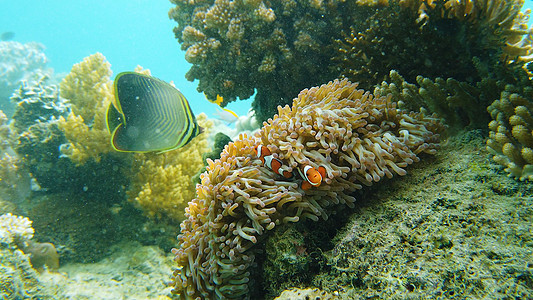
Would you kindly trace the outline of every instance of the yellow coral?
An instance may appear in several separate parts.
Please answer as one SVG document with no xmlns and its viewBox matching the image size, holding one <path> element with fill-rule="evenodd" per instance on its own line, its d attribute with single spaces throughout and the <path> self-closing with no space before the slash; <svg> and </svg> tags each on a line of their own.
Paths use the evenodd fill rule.
<svg viewBox="0 0 533 300">
<path fill-rule="evenodd" d="M 67 118 L 60 117 L 58 123 L 59 128 L 63 131 L 69 143 L 61 148 L 62 152 L 70 158 L 74 163 L 81 164 L 92 158 L 99 162 L 102 154 L 113 151 L 109 141 L 110 135 L 106 128 L 105 119 L 106 110 L 113 98 L 112 83 L 110 79 L 111 74 L 110 65 L 102 54 L 98 53 L 85 58 L 81 63 L 74 65 L 71 71 L 60 84 L 60 90 L 61 96 L 69 100 L 71 105 L 72 111 Z"/>
<path fill-rule="evenodd" d="M 101 111 L 105 111 L 110 102 L 113 97 L 111 76 L 112 72 L 109 64 L 101 53 L 97 53 L 88 57 L 84 58 L 83 62 L 74 65 L 71 71 L 63 80 L 60 84 L 60 92 L 62 97 L 70 101 L 72 112 L 76 115 L 81 116 L 87 125 L 93 125 L 99 128 L 104 128 L 106 123 L 97 122 L 96 118 L 101 118 Z"/>
<path fill-rule="evenodd" d="M 419 160 L 418 154 L 423 152 L 431 154 L 436 151 L 442 125 L 435 119 L 422 113 L 410 113 L 397 109 L 390 97 L 375 97 L 367 92 L 357 89 L 357 85 L 345 80 L 336 80 L 325 85 L 302 91 L 294 101 L 292 107 L 278 107 L 279 114 L 267 122 L 255 138 L 243 135 L 225 147 L 219 160 L 208 160 L 207 171 L 201 175 L 201 183 L 196 188 L 196 198 L 189 202 L 179 237 L 179 249 L 172 249 L 179 267 L 174 273 L 174 292 L 187 299 L 203 298 L 207 299 L 246 298 L 251 267 L 254 263 L 254 251 L 249 251 L 266 232 L 283 223 L 296 222 L 303 218 L 316 220 L 329 218 L 329 206 L 340 204 L 352 206 L 356 199 L 351 194 L 363 184 L 370 184 L 385 176 L 404 175 L 406 166 Z M 327 169 L 323 184 L 306 191 L 300 188 L 300 178 L 289 180 L 264 167 L 255 150 L 259 144 L 268 147 L 274 156 L 283 161 L 286 166 L 294 169 L 309 165 L 316 168 L 321 165 Z"/>
<path fill-rule="evenodd" d="M 511 86 L 508 86 L 505 91 L 501 93 L 501 98 L 493 103 L 487 108 L 493 119 L 489 124 L 490 133 L 487 142 L 487 147 L 494 155 L 493 159 L 498 163 L 504 166 L 506 171 L 511 176 L 523 180 L 533 181 L 533 120 L 532 116 L 533 110 L 533 105 L 530 99 L 520 96 L 519 94 L 510 92 Z"/>
<path fill-rule="evenodd" d="M 133 172 L 135 176 L 128 194 L 128 199 L 137 205 L 150 217 L 158 219 L 167 218 L 174 222 L 181 222 L 184 217 L 184 210 L 188 202 L 195 197 L 195 186 L 191 179 L 203 166 L 202 154 L 208 151 L 207 138 L 209 131 L 213 124 L 208 120 L 206 115 L 202 113 L 197 118 L 198 124 L 204 129 L 204 133 L 195 138 L 188 144 L 182 148 L 160 154 L 150 153 L 135 154 Z"/>
</svg>

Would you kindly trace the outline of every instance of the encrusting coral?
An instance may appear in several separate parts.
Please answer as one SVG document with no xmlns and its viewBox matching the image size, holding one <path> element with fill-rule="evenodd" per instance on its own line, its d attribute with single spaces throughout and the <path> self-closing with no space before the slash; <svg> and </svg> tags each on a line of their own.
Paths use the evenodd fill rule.
<svg viewBox="0 0 533 300">
<path fill-rule="evenodd" d="M 421 153 L 434 154 L 439 144 L 439 133 L 443 128 L 438 119 L 424 114 L 399 110 L 390 96 L 375 97 L 369 93 L 357 89 L 357 85 L 345 80 L 336 80 L 325 85 L 304 90 L 294 99 L 292 107 L 278 108 L 278 115 L 266 122 L 255 138 L 244 135 L 226 146 L 219 159 L 214 161 L 208 160 L 207 172 L 201 175 L 201 184 L 197 186 L 197 197 L 189 203 L 179 237 L 179 248 L 173 250 L 178 267 L 174 274 L 174 293 L 180 294 L 182 298 L 246 298 L 250 290 L 249 282 L 256 251 L 254 247 L 266 232 L 283 223 L 296 222 L 305 217 L 316 221 L 320 218 L 328 219 L 328 206 L 340 204 L 352 207 L 355 200 L 352 193 L 356 190 L 393 175 L 406 175 L 406 166 L 418 161 Z M 324 167 L 326 171 L 321 185 L 304 190 L 300 187 L 301 179 L 288 179 L 278 175 L 264 165 L 257 155 L 257 145 L 268 147 L 274 157 L 293 170 L 307 166 L 315 168 Z"/>
<path fill-rule="evenodd" d="M 489 124 L 490 133 L 487 142 L 488 147 L 494 155 L 493 159 L 498 163 L 504 166 L 509 175 L 523 181 L 526 180 L 533 181 L 533 90 L 530 88 L 523 92 L 524 96 L 520 93 L 516 89 L 509 85 L 501 95 L 500 99 L 494 102 L 487 108 L 493 119 Z"/>
<path fill-rule="evenodd" d="M 194 198 L 195 192 L 195 184 L 192 179 L 203 166 L 202 155 L 208 151 L 208 135 L 213 123 L 208 120 L 206 115 L 202 113 L 197 116 L 197 122 L 203 128 L 204 132 L 182 148 L 163 153 L 143 153 L 135 154 L 132 170 L 134 174 L 130 188 L 127 192 L 129 200 L 137 205 L 150 217 L 158 219 L 167 218 L 173 222 L 180 223 L 184 218 L 184 210 L 189 200 Z"/>
<path fill-rule="evenodd" d="M 110 135 L 106 127 L 105 117 L 107 108 L 114 96 L 113 96 L 110 65 L 102 54 L 96 53 L 86 58 L 80 63 L 74 65 L 71 71 L 60 84 L 60 92 L 62 97 L 68 99 L 72 110 L 68 117 L 60 117 L 58 125 L 69 142 L 61 147 L 62 153 L 78 164 L 82 164 L 91 158 L 98 162 L 103 154 L 108 153 L 113 150 L 109 142 Z"/>
</svg>

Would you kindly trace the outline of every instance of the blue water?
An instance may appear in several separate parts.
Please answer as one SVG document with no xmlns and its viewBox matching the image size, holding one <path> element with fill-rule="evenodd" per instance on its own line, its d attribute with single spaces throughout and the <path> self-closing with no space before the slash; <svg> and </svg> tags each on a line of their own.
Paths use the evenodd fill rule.
<svg viewBox="0 0 533 300">
<path fill-rule="evenodd" d="M 205 112 L 212 118 L 217 106 L 208 102 L 203 95 L 196 90 L 197 82 L 190 82 L 185 79 L 185 74 L 191 66 L 186 61 L 172 30 L 177 23 L 168 18 L 168 11 L 173 5 L 167 0 L 102 0 L 80 1 L 52 0 L 41 1 L 23 0 L 12 1 L 0 0 L 0 32 L 12 31 L 16 34 L 13 40 L 24 43 L 34 41 L 41 43 L 46 47 L 45 53 L 49 60 L 48 66 L 54 69 L 56 73 L 68 73 L 73 64 L 80 62 L 83 58 L 100 51 L 111 64 L 115 75 L 123 71 L 131 71 L 138 65 L 151 70 L 152 75 L 166 81 L 173 81 L 188 99 L 195 114 Z M 245 115 L 250 107 L 251 100 L 232 102 L 228 107 L 240 115 Z"/>
</svg>

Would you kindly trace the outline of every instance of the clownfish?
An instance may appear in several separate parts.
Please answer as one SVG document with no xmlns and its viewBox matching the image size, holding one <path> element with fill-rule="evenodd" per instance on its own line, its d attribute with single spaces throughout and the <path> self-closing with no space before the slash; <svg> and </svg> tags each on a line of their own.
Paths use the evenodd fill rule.
<svg viewBox="0 0 533 300">
<path fill-rule="evenodd" d="M 303 190 L 307 190 L 314 186 L 314 187 L 318 187 L 326 176 L 326 171 L 324 167 L 322 166 L 319 167 L 318 170 L 308 165 L 307 165 L 300 168 L 298 168 L 299 173 L 303 180 L 301 187 Z"/>
<path fill-rule="evenodd" d="M 260 159 L 264 166 L 270 169 L 276 173 L 288 179 L 292 178 L 293 174 L 288 169 L 285 165 L 283 165 L 282 161 L 277 158 L 274 158 L 271 152 L 268 148 L 261 145 L 255 147 L 255 152 L 258 158 Z"/>
</svg>

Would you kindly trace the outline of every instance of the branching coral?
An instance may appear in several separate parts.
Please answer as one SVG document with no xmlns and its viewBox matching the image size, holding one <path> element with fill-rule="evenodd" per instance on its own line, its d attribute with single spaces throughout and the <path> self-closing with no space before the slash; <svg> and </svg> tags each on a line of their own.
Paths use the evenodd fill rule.
<svg viewBox="0 0 533 300">
<path fill-rule="evenodd" d="M 203 167 L 202 155 L 208 151 L 207 138 L 212 122 L 208 121 L 206 114 L 201 114 L 197 116 L 197 123 L 204 129 L 204 133 L 192 140 L 189 144 L 182 148 L 160 154 L 156 153 L 136 154 L 133 167 L 134 178 L 130 189 L 127 193 L 130 200 L 140 207 L 150 217 L 159 219 L 168 218 L 173 222 L 180 223 L 184 217 L 184 210 L 188 202 L 195 197 L 195 185 L 191 178 Z"/>
<path fill-rule="evenodd" d="M 390 82 L 383 81 L 380 85 L 375 88 L 374 93 L 378 95 L 392 94 L 394 99 L 398 100 L 400 108 L 411 110 L 419 108 L 423 108 L 445 119 L 446 123 L 451 127 L 451 132 L 465 129 L 466 128 L 484 128 L 488 122 L 489 117 L 484 108 L 489 105 L 492 95 L 486 94 L 498 94 L 498 88 L 489 89 L 487 83 L 483 91 L 477 86 L 473 86 L 465 82 L 460 82 L 452 78 L 445 79 L 438 77 L 434 80 L 420 76 L 415 77 L 417 84 L 413 84 L 406 81 L 397 71 L 394 70 L 389 73 Z"/>
<path fill-rule="evenodd" d="M 257 89 L 256 99 L 253 105 L 260 120 L 265 120 L 273 115 L 278 104 L 287 104 L 304 87 L 319 84 L 336 77 L 337 72 L 332 72 L 327 68 L 331 54 L 330 44 L 331 33 L 338 34 L 342 24 L 340 14 L 347 12 L 338 6 L 345 5 L 334 0 L 329 2 L 312 0 L 298 1 L 277 0 L 273 1 L 243 0 L 235 1 L 223 0 L 195 1 L 171 0 L 176 6 L 169 11 L 169 16 L 179 24 L 174 30 L 176 37 L 186 52 L 185 58 L 193 65 L 185 77 L 192 81 L 199 78 L 198 89 L 212 99 L 218 94 L 224 97 L 224 105 L 239 98 L 244 99 L 251 97 Z"/>
<path fill-rule="evenodd" d="M 60 84 L 60 92 L 62 97 L 68 99 L 71 106 L 72 111 L 67 118 L 61 117 L 58 123 L 59 127 L 64 133 L 69 143 L 64 145 L 61 149 L 64 155 L 68 156 L 72 161 L 78 164 L 82 164 L 91 158 L 99 162 L 101 155 L 112 151 L 109 141 L 110 135 L 105 126 L 105 114 L 107 107 L 113 97 L 110 65 L 102 54 L 98 53 L 85 58 L 81 63 L 74 65 L 71 71 Z"/>
<path fill-rule="evenodd" d="M 346 80 L 336 81 L 320 87 L 303 90 L 294 101 L 292 107 L 278 108 L 278 115 L 266 123 L 254 139 L 243 134 L 234 142 L 227 145 L 218 160 L 208 162 L 207 172 L 201 175 L 201 184 L 197 186 L 197 197 L 189 203 L 179 237 L 179 248 L 173 250 L 179 267 L 174 274 L 174 292 L 185 298 L 246 298 L 249 291 L 250 268 L 254 263 L 256 249 L 253 247 L 266 232 L 283 223 L 296 222 L 303 218 L 315 220 L 328 219 L 328 206 L 341 204 L 352 207 L 355 199 L 351 194 L 363 185 L 369 185 L 383 178 L 406 174 L 405 168 L 410 164 L 419 160 L 418 153 L 436 153 L 442 125 L 433 117 L 397 109 L 390 96 L 375 97 Z M 287 180 L 263 166 L 254 149 L 259 144 L 268 147 L 272 153 L 289 167 L 294 169 L 309 165 L 316 168 L 322 166 L 326 168 L 326 176 L 322 185 L 305 191 L 300 188 L 299 180 Z"/>
<path fill-rule="evenodd" d="M 32 227 L 32 221 L 25 217 L 12 215 L 11 212 L 0 216 L 0 244 L 4 244 L 10 247 L 15 247 L 15 243 L 21 245 L 28 241 L 33 237 L 34 231 Z"/>
<path fill-rule="evenodd" d="M 387 6 L 374 11 L 366 18 L 355 20 L 345 38 L 337 39 L 338 53 L 335 57 L 334 67 L 339 68 L 343 74 L 353 81 L 359 81 L 365 87 L 370 87 L 386 78 L 391 69 L 397 70 L 411 82 L 419 75 L 433 79 L 437 77 L 450 78 L 471 83 L 481 79 L 474 65 L 474 58 L 480 59 L 488 68 L 494 68 L 498 65 L 515 63 L 522 64 L 531 60 L 532 46 L 531 34 L 527 24 L 528 13 L 521 13 L 522 0 L 493 1 L 451 0 L 447 1 L 407 0 L 389 1 Z"/>
<path fill-rule="evenodd" d="M 519 179 L 533 181 L 533 103 L 532 99 L 533 93 L 530 88 L 524 93 L 528 96 L 523 96 L 516 91 L 512 86 L 507 86 L 506 90 L 501 94 L 501 98 L 493 102 L 488 108 L 488 110 L 494 120 L 489 123 L 490 134 L 487 142 L 488 148 L 494 155 L 494 160 L 504 166 L 509 175 Z"/>
</svg>

